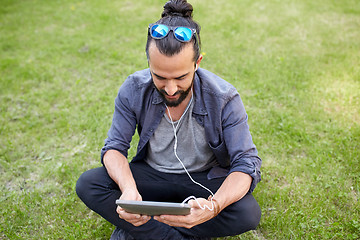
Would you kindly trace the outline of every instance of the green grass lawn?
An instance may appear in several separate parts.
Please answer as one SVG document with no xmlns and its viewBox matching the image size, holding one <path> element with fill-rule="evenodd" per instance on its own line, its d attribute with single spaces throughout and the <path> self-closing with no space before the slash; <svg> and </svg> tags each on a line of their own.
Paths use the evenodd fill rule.
<svg viewBox="0 0 360 240">
<path fill-rule="evenodd" d="M 258 230 L 227 239 L 360 239 L 360 205 L 359 201 L 360 165 L 360 2 L 356 0 L 282 0 L 237 1 L 193 0 L 195 19 L 201 24 L 204 59 L 201 66 L 230 81 L 238 90 L 245 104 L 254 141 L 263 160 L 262 171 L 263 180 L 253 192 L 264 212 Z M 100 165 L 100 150 L 111 123 L 115 97 L 120 86 L 128 75 L 147 66 L 145 47 L 147 26 L 158 19 L 165 1 L 139 0 L 108 1 L 92 0 L 87 1 L 2 0 L 0 6 L 0 202 L 0 239 L 108 239 L 113 229 L 111 225 L 91 211 L 79 200 L 74 191 L 76 180 L 83 171 Z M 130 156 L 134 156 L 136 147 L 131 147 Z"/>
</svg>

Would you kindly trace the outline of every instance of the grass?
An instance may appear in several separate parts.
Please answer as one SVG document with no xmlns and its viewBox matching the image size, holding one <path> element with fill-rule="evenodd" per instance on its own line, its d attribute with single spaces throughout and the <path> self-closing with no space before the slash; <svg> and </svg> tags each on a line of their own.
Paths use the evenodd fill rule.
<svg viewBox="0 0 360 240">
<path fill-rule="evenodd" d="M 202 25 L 203 67 L 219 75 L 237 87 L 245 104 L 253 137 L 263 161 L 262 171 L 263 179 L 254 193 L 264 213 L 258 229 L 240 236 L 223 239 L 358 239 L 360 235 L 360 209 L 359 198 L 360 164 L 360 4 L 357 0 L 281 1 L 274 0 L 244 1 L 206 1 L 194 0 L 195 18 Z M 80 1 L 3 0 L 0 9 L 0 160 L 1 203 L 0 239 L 108 239 L 114 227 L 84 207 L 74 192 L 76 180 L 83 171 L 100 165 L 99 154 L 111 122 L 115 96 L 120 85 L 128 75 L 147 66 L 144 50 L 147 24 L 157 21 L 165 1 L 100 1 L 96 0 Z M 130 156 L 134 156 L 136 148 L 130 149 Z"/>
</svg>

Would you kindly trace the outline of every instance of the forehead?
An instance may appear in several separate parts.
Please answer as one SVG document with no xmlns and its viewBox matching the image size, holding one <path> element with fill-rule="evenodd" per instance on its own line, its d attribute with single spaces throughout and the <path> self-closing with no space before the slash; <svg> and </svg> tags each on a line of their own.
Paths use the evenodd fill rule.
<svg viewBox="0 0 360 240">
<path fill-rule="evenodd" d="M 185 73 L 193 70 L 194 66 L 194 61 L 193 57 L 194 55 L 194 51 L 192 45 L 190 44 L 185 45 L 183 49 L 177 54 L 171 56 L 167 56 L 161 53 L 156 46 L 154 42 L 149 45 L 149 66 L 152 72 L 156 73 L 158 75 L 169 78 L 176 76 L 179 76 Z"/>
</svg>

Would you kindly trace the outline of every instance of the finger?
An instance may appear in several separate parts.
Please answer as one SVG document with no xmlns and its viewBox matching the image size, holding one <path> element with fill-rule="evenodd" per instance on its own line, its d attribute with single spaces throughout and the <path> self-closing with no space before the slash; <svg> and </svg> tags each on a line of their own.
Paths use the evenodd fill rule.
<svg viewBox="0 0 360 240">
<path fill-rule="evenodd" d="M 119 212 L 119 214 L 120 218 L 121 218 L 127 221 L 133 221 L 138 220 L 142 217 L 141 216 L 140 214 L 135 214 L 129 213 L 122 209 Z"/>
<path fill-rule="evenodd" d="M 146 215 L 133 214 L 125 212 L 126 211 L 121 211 L 121 214 L 119 214 L 119 217 L 124 220 L 134 225 L 135 226 L 139 226 L 146 223 L 147 222 L 151 219 L 151 217 Z"/>
<path fill-rule="evenodd" d="M 159 216 L 155 216 L 154 219 L 158 221 L 166 224 L 171 226 L 180 227 L 187 227 L 189 221 L 187 216 L 171 215 L 161 215 Z"/>
<path fill-rule="evenodd" d="M 170 226 L 183 227 L 183 223 L 170 221 L 163 217 L 157 216 L 153 218 L 158 221 L 168 225 Z"/>
<path fill-rule="evenodd" d="M 141 216 L 141 218 L 137 220 L 131 221 L 129 222 L 135 226 L 139 226 L 144 224 L 148 222 L 151 218 L 150 216 Z"/>
<path fill-rule="evenodd" d="M 188 217 L 188 214 L 187 216 L 179 215 L 159 215 L 160 219 L 163 219 L 167 221 L 174 222 L 183 222 L 187 221 Z"/>
<path fill-rule="evenodd" d="M 189 203 L 189 204 L 191 208 L 191 212 L 201 209 L 201 207 L 198 202 L 194 200 L 190 200 Z"/>
<path fill-rule="evenodd" d="M 146 223 L 147 222 L 151 219 L 151 217 L 146 215 L 134 214 L 126 212 L 124 209 L 118 206 L 116 210 L 119 215 L 119 219 L 120 218 L 134 225 L 135 226 L 139 226 Z"/>
<path fill-rule="evenodd" d="M 197 206 L 196 201 L 194 200 L 189 200 L 188 203 L 190 206 L 192 208 L 196 206 Z"/>
<path fill-rule="evenodd" d="M 177 222 L 169 221 L 165 219 L 159 219 L 158 221 L 173 227 L 191 228 L 193 226 L 191 226 L 187 223 L 181 222 Z"/>
<path fill-rule="evenodd" d="M 119 206 L 116 208 L 116 212 L 120 215 L 120 212 L 125 210 L 123 209 Z"/>
</svg>

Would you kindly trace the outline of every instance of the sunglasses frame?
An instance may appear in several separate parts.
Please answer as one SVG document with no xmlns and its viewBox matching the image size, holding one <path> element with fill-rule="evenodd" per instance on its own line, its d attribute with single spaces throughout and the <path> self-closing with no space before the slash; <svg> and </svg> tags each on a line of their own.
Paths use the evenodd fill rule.
<svg viewBox="0 0 360 240">
<path fill-rule="evenodd" d="M 162 39 L 168 36 L 169 32 L 172 31 L 174 35 L 175 39 L 176 39 L 181 42 L 190 42 L 192 39 L 194 35 L 195 37 L 195 39 L 198 44 L 197 33 L 196 29 L 188 27 L 182 26 L 169 26 L 164 24 L 160 24 L 154 23 L 153 24 L 149 24 L 149 32 L 150 36 L 154 39 Z M 185 41 L 176 37 L 175 31 L 179 28 L 186 28 L 190 30 L 191 30 L 191 34 L 192 34 L 189 40 L 187 41 Z M 162 37 L 154 37 L 152 33 L 152 28 L 157 25 L 159 25 L 167 27 L 168 29 L 167 33 Z"/>
</svg>

